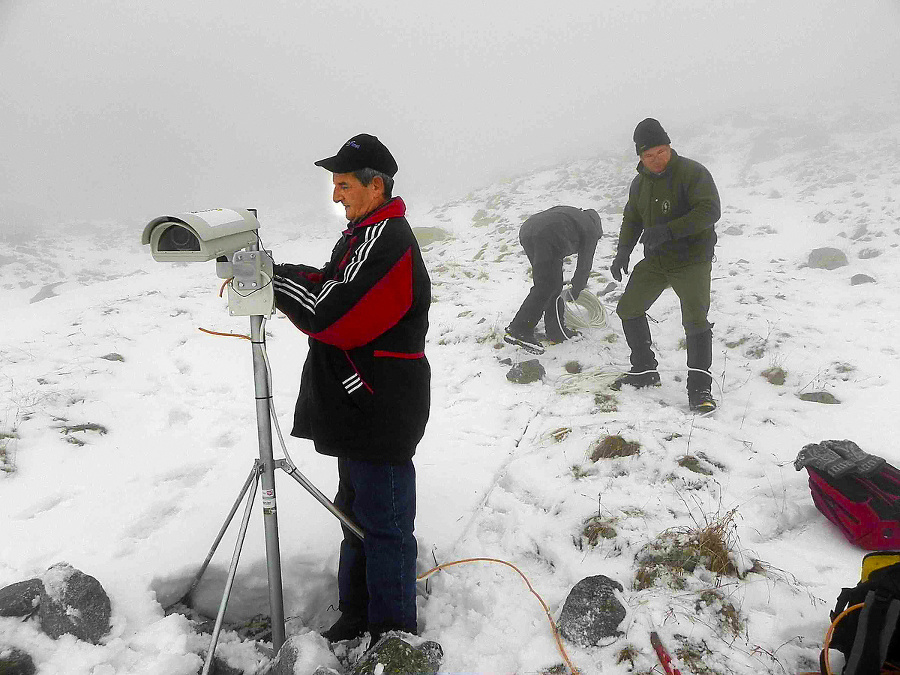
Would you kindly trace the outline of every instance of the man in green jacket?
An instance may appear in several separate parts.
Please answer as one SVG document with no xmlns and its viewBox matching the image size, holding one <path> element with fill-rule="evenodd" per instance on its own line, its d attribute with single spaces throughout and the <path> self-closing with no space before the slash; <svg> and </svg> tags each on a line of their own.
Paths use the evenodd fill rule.
<svg viewBox="0 0 900 675">
<path fill-rule="evenodd" d="M 713 178 L 707 169 L 696 161 L 678 155 L 671 147 L 669 137 L 657 120 L 648 117 L 637 125 L 633 137 L 640 160 L 625 209 L 615 258 L 609 270 L 618 282 L 629 270 L 629 256 L 639 240 L 644 246 L 644 258 L 635 265 L 617 308 L 627 343 L 631 351 L 631 369 L 616 380 L 611 388 L 618 390 L 624 383 L 636 387 L 659 386 L 660 380 L 646 313 L 667 286 L 671 286 L 681 302 L 682 322 L 686 336 L 688 373 L 687 386 L 690 409 L 701 413 L 714 411 L 717 403 L 711 395 L 712 325 L 707 319 L 710 302 L 711 267 L 717 238 L 714 227 L 720 216 L 720 200 Z"/>
</svg>

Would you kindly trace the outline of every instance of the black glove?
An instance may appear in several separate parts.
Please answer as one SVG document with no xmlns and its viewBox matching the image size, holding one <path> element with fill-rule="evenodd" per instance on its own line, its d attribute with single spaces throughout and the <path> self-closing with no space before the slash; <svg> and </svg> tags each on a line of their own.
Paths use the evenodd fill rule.
<svg viewBox="0 0 900 675">
<path fill-rule="evenodd" d="M 667 225 L 661 224 L 644 230 L 641 240 L 643 243 L 646 251 L 651 251 L 655 249 L 665 242 L 672 239 L 671 231 Z"/>
<path fill-rule="evenodd" d="M 627 275 L 629 271 L 629 263 L 630 253 L 618 252 L 610 267 L 611 274 L 616 281 L 621 282 L 623 272 Z"/>
</svg>

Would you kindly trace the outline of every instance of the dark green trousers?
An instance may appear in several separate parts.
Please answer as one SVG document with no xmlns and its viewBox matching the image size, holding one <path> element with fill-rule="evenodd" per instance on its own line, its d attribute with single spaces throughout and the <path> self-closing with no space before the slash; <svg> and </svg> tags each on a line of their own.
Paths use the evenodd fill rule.
<svg viewBox="0 0 900 675">
<path fill-rule="evenodd" d="M 711 262 L 703 262 L 671 270 L 663 269 L 652 255 L 637 263 L 631 273 L 624 292 L 617 305 L 616 312 L 622 321 L 642 317 L 667 287 L 672 287 L 680 301 L 683 327 L 687 337 L 709 331 L 712 325 L 707 320 L 710 303 Z"/>
</svg>

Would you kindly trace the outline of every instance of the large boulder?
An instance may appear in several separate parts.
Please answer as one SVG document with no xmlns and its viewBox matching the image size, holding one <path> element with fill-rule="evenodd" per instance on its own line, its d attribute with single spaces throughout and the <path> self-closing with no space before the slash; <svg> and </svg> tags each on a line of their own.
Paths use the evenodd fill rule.
<svg viewBox="0 0 900 675">
<path fill-rule="evenodd" d="M 414 673 L 418 675 L 436 675 L 442 662 L 443 650 L 437 642 L 426 641 L 415 647 L 400 637 L 400 634 L 392 632 L 385 635 L 353 667 L 349 675 L 406 675 Z"/>
<path fill-rule="evenodd" d="M 12 647 L 5 647 L 0 644 L 0 675 L 33 675 L 37 672 L 32 657 L 27 653 Z"/>
<path fill-rule="evenodd" d="M 110 631 L 111 606 L 109 598 L 99 582 L 95 578 L 76 569 L 67 563 L 61 562 L 51 567 L 42 577 L 43 587 L 40 598 L 39 616 L 43 632 L 55 639 L 65 634 L 70 634 L 81 640 L 96 644 Z"/>
<path fill-rule="evenodd" d="M 808 266 L 812 268 L 831 270 L 850 264 L 844 252 L 836 248 L 824 247 L 812 250 L 809 254 L 808 259 Z"/>
<path fill-rule="evenodd" d="M 559 631 L 566 639 L 579 646 L 590 647 L 598 645 L 604 638 L 619 636 L 618 626 L 626 615 L 626 610 L 614 594 L 614 590 L 623 591 L 623 585 L 603 575 L 596 575 L 581 580 L 572 589 L 564 604 L 558 623 Z"/>
<path fill-rule="evenodd" d="M 43 584 L 40 579 L 36 578 L 15 583 L 0 590 L 0 617 L 24 617 L 33 614 L 37 609 L 43 589 Z"/>
</svg>

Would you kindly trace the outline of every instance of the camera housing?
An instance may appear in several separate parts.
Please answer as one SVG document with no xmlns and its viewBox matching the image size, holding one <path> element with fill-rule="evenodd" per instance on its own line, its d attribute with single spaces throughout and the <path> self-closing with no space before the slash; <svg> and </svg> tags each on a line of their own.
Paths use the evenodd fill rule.
<svg viewBox="0 0 900 675">
<path fill-rule="evenodd" d="M 204 262 L 225 256 L 230 259 L 234 253 L 257 242 L 260 224 L 254 211 L 241 208 L 222 208 L 201 211 L 161 216 L 150 221 L 145 227 L 142 234 L 142 245 L 150 245 L 152 257 L 159 262 Z"/>
</svg>

